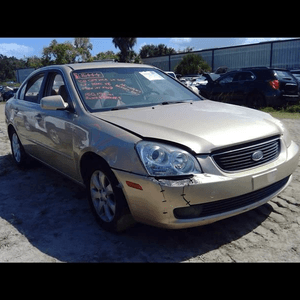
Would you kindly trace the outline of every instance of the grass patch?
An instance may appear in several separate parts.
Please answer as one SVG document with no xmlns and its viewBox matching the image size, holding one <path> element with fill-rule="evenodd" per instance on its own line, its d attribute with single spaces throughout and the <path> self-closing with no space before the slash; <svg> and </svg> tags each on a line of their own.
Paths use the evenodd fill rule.
<svg viewBox="0 0 300 300">
<path fill-rule="evenodd" d="M 262 109 L 261 110 L 261 111 L 269 113 L 274 117 L 280 119 L 300 119 L 300 104 L 295 104 L 297 105 L 288 106 L 284 108 L 278 108 L 276 109 L 272 107 L 266 107 Z"/>
</svg>

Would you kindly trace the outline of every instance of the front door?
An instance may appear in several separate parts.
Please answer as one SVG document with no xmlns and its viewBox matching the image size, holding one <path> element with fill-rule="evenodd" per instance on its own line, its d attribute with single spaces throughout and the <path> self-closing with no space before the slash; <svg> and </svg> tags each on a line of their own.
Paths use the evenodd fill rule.
<svg viewBox="0 0 300 300">
<path fill-rule="evenodd" d="M 75 130 L 74 122 L 76 122 L 77 116 L 73 110 L 45 110 L 39 107 L 39 117 L 40 119 L 38 123 L 37 128 L 40 134 L 40 145 L 42 146 L 41 151 L 43 151 L 39 158 L 56 169 L 76 179 L 76 169 L 74 157 L 74 151 L 73 147 L 74 141 L 74 134 Z M 62 75 L 58 72 L 49 72 L 47 78 L 45 85 L 44 97 L 54 95 L 60 95 L 66 103 L 72 103 Z"/>
</svg>

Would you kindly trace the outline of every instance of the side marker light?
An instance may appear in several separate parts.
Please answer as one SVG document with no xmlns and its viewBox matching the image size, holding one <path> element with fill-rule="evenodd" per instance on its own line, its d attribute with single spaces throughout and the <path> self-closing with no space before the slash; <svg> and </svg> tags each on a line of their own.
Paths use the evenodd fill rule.
<svg viewBox="0 0 300 300">
<path fill-rule="evenodd" d="M 143 188 L 138 184 L 130 181 L 126 181 L 126 183 L 129 187 L 134 188 L 139 190 L 143 190 Z"/>
</svg>

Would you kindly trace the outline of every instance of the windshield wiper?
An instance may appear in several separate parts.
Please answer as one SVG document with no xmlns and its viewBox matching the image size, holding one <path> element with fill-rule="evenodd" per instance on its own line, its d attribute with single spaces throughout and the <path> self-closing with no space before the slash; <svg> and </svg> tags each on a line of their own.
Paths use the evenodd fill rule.
<svg viewBox="0 0 300 300">
<path fill-rule="evenodd" d="M 186 101 L 165 101 L 159 104 L 163 105 L 167 105 L 172 104 L 183 103 Z"/>
<path fill-rule="evenodd" d="M 112 111 L 117 110 L 128 109 L 128 107 L 126 106 L 115 106 L 117 107 L 112 107 L 114 108 L 110 109 Z"/>
</svg>

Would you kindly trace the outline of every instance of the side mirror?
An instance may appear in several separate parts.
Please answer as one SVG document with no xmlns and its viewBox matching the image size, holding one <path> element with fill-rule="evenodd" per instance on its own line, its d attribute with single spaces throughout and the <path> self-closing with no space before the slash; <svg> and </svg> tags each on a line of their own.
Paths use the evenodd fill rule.
<svg viewBox="0 0 300 300">
<path fill-rule="evenodd" d="M 42 109 L 49 110 L 64 110 L 68 108 L 69 107 L 68 103 L 65 103 L 60 95 L 55 95 L 51 96 L 43 97 L 40 102 L 40 105 Z"/>
</svg>

